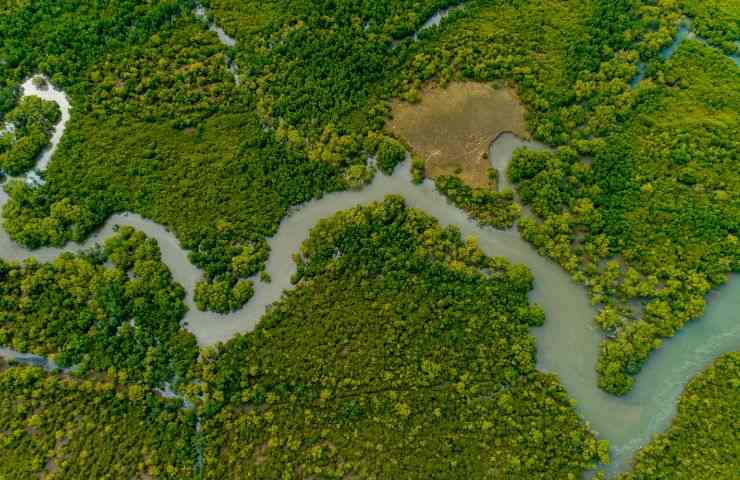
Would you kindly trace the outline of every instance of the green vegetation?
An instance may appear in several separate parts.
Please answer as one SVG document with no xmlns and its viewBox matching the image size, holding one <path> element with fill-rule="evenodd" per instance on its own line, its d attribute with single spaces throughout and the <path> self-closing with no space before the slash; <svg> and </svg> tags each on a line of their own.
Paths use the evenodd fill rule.
<svg viewBox="0 0 740 480">
<path fill-rule="evenodd" d="M 440 176 L 435 179 L 435 185 L 438 191 L 444 195 L 455 205 L 464 210 L 483 225 L 490 225 L 500 229 L 511 228 L 516 220 L 521 215 L 521 210 L 518 204 L 514 202 L 514 194 L 510 191 L 498 192 L 494 191 L 495 181 L 491 187 L 471 187 L 455 176 Z"/>
<path fill-rule="evenodd" d="M 344 153 L 336 161 L 349 162 L 355 160 L 352 149 L 359 149 L 367 131 L 382 129 L 390 95 L 391 82 L 406 58 L 406 48 L 393 49 L 392 40 L 407 37 L 438 9 L 459 2 L 451 0 L 420 0 L 412 6 L 402 0 L 371 2 L 310 0 L 306 1 L 264 2 L 257 6 L 234 0 L 211 0 L 203 3 L 212 8 L 216 21 L 238 40 L 236 60 L 246 77 L 245 87 L 258 95 L 260 113 L 264 121 L 308 142 L 314 155 Z M 344 150 L 340 144 L 352 147 Z"/>
<path fill-rule="evenodd" d="M 97 62 L 104 52 L 123 47 L 150 32 L 155 32 L 165 24 L 188 3 L 169 0 L 149 2 L 130 0 L 116 2 L 103 2 L 63 0 L 52 2 L 39 2 L 3 0 L 0 4 L 0 21 L 2 62 L 0 62 L 0 116 L 11 109 L 17 100 L 20 81 L 32 74 L 41 72 L 48 74 L 54 84 L 67 90 L 75 84 L 76 75 Z"/>
<path fill-rule="evenodd" d="M 12 126 L 0 135 L 0 169 L 10 175 L 20 175 L 31 169 L 35 164 L 37 158 L 49 141 L 53 132 L 54 127 L 59 121 L 61 113 L 56 103 L 39 99 L 35 97 L 24 97 L 14 109 L 5 116 L 5 121 Z"/>
<path fill-rule="evenodd" d="M 225 65 L 222 45 L 180 6 L 160 7 L 172 16 L 165 28 L 129 38 L 130 46 L 108 49 L 73 82 L 59 75 L 51 77 L 71 94 L 76 114 L 47 176 L 48 184 L 38 191 L 23 194 L 23 203 L 15 195 L 6 215 L 9 233 L 17 240 L 32 247 L 85 235 L 114 210 L 136 210 L 174 229 L 183 244 L 193 252 L 193 261 L 207 272 L 208 283 L 200 288 L 199 306 L 221 311 L 237 308 L 249 298 L 251 290 L 244 276 L 230 267 L 245 247 L 272 235 L 288 208 L 323 193 L 350 185 L 353 177 L 340 171 L 348 163 L 364 161 L 364 140 L 356 143 L 329 126 L 321 131 L 321 145 L 307 150 L 288 127 L 263 132 L 263 121 L 254 114 L 257 96 L 237 90 Z M 66 198 L 72 212 L 70 225 L 50 230 L 48 221 Z M 90 179 L 80 186 L 80 178 Z M 205 208 L 211 215 L 200 215 Z"/>
<path fill-rule="evenodd" d="M 174 282 L 167 267 L 160 260 L 160 252 L 156 242 L 129 228 L 123 228 L 101 248 L 88 251 L 78 255 L 64 254 L 52 263 L 44 264 L 29 260 L 19 264 L 0 261 L 0 345 L 8 345 L 16 350 L 50 357 L 60 366 L 75 366 L 78 371 L 95 370 L 150 385 L 187 380 L 198 354 L 198 348 L 193 335 L 181 329 L 179 323 L 186 310 L 183 288 Z M 104 266 L 109 261 L 112 268 Z"/>
<path fill-rule="evenodd" d="M 466 2 L 465 8 L 454 11 L 440 27 L 423 32 L 420 41 L 408 46 L 409 54 L 394 91 L 401 98 L 417 98 L 427 82 L 445 85 L 460 78 L 515 87 L 519 98 L 526 106 L 529 131 L 536 137 L 550 143 L 563 144 L 572 132 L 584 120 L 588 106 L 576 101 L 574 85 L 579 78 L 587 75 L 612 56 L 612 52 L 590 45 L 603 45 L 604 39 L 596 38 L 606 30 L 600 24 L 614 2 L 587 2 L 574 0 L 562 2 L 506 2 L 492 1 Z"/>
<path fill-rule="evenodd" d="M 205 478 L 277 478 L 294 475 L 327 478 L 484 478 L 492 475 L 516 478 L 575 478 L 598 458 L 605 459 L 606 445 L 596 440 L 577 416 L 556 377 L 536 371 L 534 341 L 527 327 L 542 324 L 542 309 L 528 305 L 527 295 L 533 280 L 526 267 L 511 265 L 503 259 L 484 257 L 473 240 L 463 241 L 455 228 L 441 229 L 434 219 L 404 206 L 402 199 L 390 197 L 383 202 L 351 209 L 319 222 L 301 248 L 295 288 L 271 307 L 254 332 L 239 336 L 206 356 L 202 364 L 203 392 L 212 414 L 202 423 L 207 446 L 204 459 Z"/>
<path fill-rule="evenodd" d="M 668 61 L 658 55 L 671 41 L 682 16 L 693 17 L 696 32 L 730 54 L 738 37 L 738 9 L 732 1 L 545 0 L 474 0 L 413 42 L 409 37 L 436 9 L 460 2 L 445 0 L 366 2 L 335 0 L 246 2 L 230 0 L 205 1 L 215 19 L 239 42 L 228 50 L 192 13 L 194 2 L 184 0 L 52 1 L 0 0 L 0 121 L 17 123 L 16 134 L 0 137 L 0 167 L 12 174 L 25 172 L 46 142 L 58 111 L 35 99 L 19 100 L 19 84 L 33 73 L 44 73 L 71 97 L 73 117 L 41 187 L 10 183 L 3 224 L 13 239 L 27 246 L 59 245 L 86 237 L 115 211 L 135 211 L 171 229 L 206 276 L 195 292 L 198 307 L 223 312 L 239 308 L 253 295 L 253 278 L 262 275 L 268 253 L 267 242 L 291 207 L 329 192 L 362 186 L 374 175 L 365 160 L 375 154 L 380 168 L 390 172 L 402 158 L 400 145 L 382 132 L 393 100 L 417 101 L 425 87 L 465 79 L 517 88 L 533 137 L 559 148 L 554 152 L 517 152 L 510 171 L 519 196 L 538 218 L 519 224 L 524 238 L 586 285 L 601 310 L 596 320 L 607 336 L 598 365 L 601 387 L 614 394 L 626 393 L 653 349 L 703 312 L 705 294 L 740 269 L 739 70 L 720 50 L 687 40 Z M 598 454 L 594 439 L 577 419 L 556 379 L 536 372 L 527 325 L 541 323 L 542 314 L 525 303 L 531 277 L 502 261 L 484 259 L 451 232 L 432 228 L 429 220 L 390 201 L 375 210 L 357 210 L 320 225 L 302 257 L 297 288 L 272 309 L 256 333 L 239 337 L 208 357 L 202 372 L 207 403 L 208 472 L 269 476 L 290 466 L 305 475 L 403 476 L 405 467 L 426 476 L 493 474 L 534 477 L 578 475 Z M 2 263 L 0 343 L 53 356 L 60 361 L 147 385 L 188 378 L 198 350 L 192 338 L 177 326 L 183 313 L 182 294 L 160 262 L 154 245 L 126 230 L 102 251 L 62 258 L 50 265 Z M 438 188 L 483 223 L 510 226 L 516 209 L 509 195 L 468 188 L 450 176 L 438 180 Z M 238 86 L 226 63 L 227 56 L 237 63 L 242 81 Z M 640 61 L 646 65 L 644 80 L 631 89 Z M 412 164 L 414 180 L 424 178 L 424 164 Z M 429 244 L 419 234 L 431 229 Z"/>
<path fill-rule="evenodd" d="M 607 443 L 598 441 L 573 411 L 573 404 L 555 376 L 536 371 L 534 342 L 527 329 L 544 321 L 542 309 L 527 302 L 533 279 L 527 268 L 484 256 L 472 239 L 463 241 L 455 228 L 441 228 L 433 218 L 406 207 L 400 198 L 390 197 L 383 202 L 346 211 L 318 223 L 301 249 L 295 287 L 267 312 L 256 330 L 206 352 L 192 377 L 178 368 L 195 361 L 194 350 L 152 329 L 175 331 L 182 313 L 181 292 L 160 262 L 156 244 L 128 228 L 122 229 L 104 247 L 75 256 L 67 253 L 52 264 L 3 264 L 3 323 L 0 343 L 55 355 L 55 361 L 89 366 L 92 374 L 78 380 L 28 367 L 0 367 L 0 475 L 12 479 L 44 473 L 50 478 L 73 478 L 93 472 L 97 479 L 141 475 L 160 478 L 271 478 L 290 473 L 338 478 L 348 475 L 400 478 L 482 478 L 492 474 L 538 478 L 575 478 L 607 455 Z M 195 414 L 180 408 L 179 401 L 160 399 L 137 381 L 163 380 L 172 369 L 182 380 L 179 389 L 198 399 L 202 431 L 195 433 Z M 171 318 L 166 325 L 151 325 L 150 320 Z"/>
<path fill-rule="evenodd" d="M 729 54 L 738 53 L 740 37 L 740 10 L 735 0 L 685 0 L 681 2 L 683 12 L 693 20 L 693 28 L 700 37 L 704 38 L 714 45 L 719 47 Z"/>
<path fill-rule="evenodd" d="M 414 184 L 419 184 L 423 182 L 426 177 L 425 164 L 423 160 L 415 158 L 412 158 L 411 168 L 412 180 Z"/>
<path fill-rule="evenodd" d="M 328 191 L 364 185 L 373 173 L 363 166 L 368 155 L 383 149 L 381 168 L 389 169 L 401 158 L 396 148 L 376 144 L 394 98 L 416 99 L 426 83 L 446 84 L 455 78 L 514 85 L 528 110 L 529 128 L 537 138 L 556 144 L 575 143 L 580 153 L 588 152 L 630 115 L 644 94 L 630 91 L 626 82 L 635 75 L 638 58 L 649 62 L 650 77 L 659 78 L 657 52 L 668 43 L 682 13 L 674 3 L 639 7 L 633 2 L 520 2 L 476 1 L 454 11 L 441 27 L 423 32 L 418 42 L 404 39 L 438 8 L 458 2 L 425 0 L 410 7 L 404 2 L 263 2 L 259 6 L 226 0 L 205 2 L 216 21 L 238 40 L 236 47 L 228 50 L 192 14 L 190 1 L 122 2 L 107 7 L 95 2 L 56 2 L 52 5 L 9 2 L 0 18 L 4 56 L 0 77 L 10 107 L 19 81 L 33 71 L 45 72 L 70 95 L 74 108 L 73 119 L 46 177 L 47 185 L 33 194 L 16 191 L 5 214 L 13 238 L 32 247 L 86 235 L 114 211 L 133 210 L 169 227 L 192 254 L 193 261 L 206 271 L 206 282 L 199 289 L 198 306 L 224 312 L 238 307 L 251 296 L 250 276 L 234 271 L 232 259 L 272 234 L 289 208 Z M 243 84 L 237 86 L 226 65 L 226 54 L 238 64 Z M 58 41 L 61 36 L 75 36 L 71 46 Z"/>
<path fill-rule="evenodd" d="M 629 117 L 604 138 L 586 144 L 577 140 L 574 146 L 593 158 L 588 162 L 580 160 L 572 149 L 561 149 L 558 153 L 518 152 L 509 171 L 525 203 L 545 222 L 521 221 L 520 228 L 524 237 L 535 245 L 542 254 L 550 256 L 590 288 L 594 303 L 604 305 L 596 320 L 613 340 L 604 343 L 598 367 L 602 388 L 621 395 L 631 388 L 634 376 L 663 338 L 673 336 L 688 320 L 702 316 L 706 292 L 724 283 L 727 274 L 740 269 L 740 245 L 737 236 L 740 214 L 740 178 L 734 161 L 740 136 L 740 91 L 735 87 L 740 80 L 740 72 L 732 62 L 716 50 L 687 40 L 667 63 L 653 64 L 652 79 L 637 87 L 637 101 Z M 641 317 L 632 308 L 634 301 L 645 305 Z"/>
<path fill-rule="evenodd" d="M 371 147 L 371 151 L 376 155 L 377 164 L 381 171 L 389 175 L 392 173 L 396 166 L 405 160 L 406 156 L 406 150 L 400 142 L 388 137 L 381 137 L 374 141 L 378 145 L 374 148 Z"/>
<path fill-rule="evenodd" d="M 6 229 L 17 242 L 33 247 L 82 239 L 114 211 L 134 210 L 171 228 L 191 254 L 192 261 L 206 272 L 206 282 L 199 289 L 199 306 L 224 312 L 242 305 L 252 294 L 247 278 L 263 268 L 237 268 L 245 248 L 266 249 L 264 239 L 273 234 L 288 208 L 328 191 L 346 187 L 341 170 L 323 161 L 308 159 L 305 151 L 292 146 L 272 130 L 265 131 L 256 111 L 256 98 L 237 89 L 225 63 L 225 51 L 214 34 L 192 16 L 189 2 L 119 3 L 107 9 L 98 3 L 56 2 L 51 7 L 12 6 L 21 10 L 0 18 L 3 40 L 19 57 L 5 77 L 19 79 L 34 69 L 48 73 L 56 85 L 66 90 L 73 105 L 73 117 L 45 177 L 46 184 L 39 188 L 15 187 L 4 211 Z M 106 38 L 89 38 L 90 32 L 74 37 L 79 43 L 65 49 L 52 65 L 40 52 L 52 49 L 59 35 L 70 36 L 78 26 L 99 24 Z M 26 32 L 33 29 L 36 48 L 28 50 Z"/>
<path fill-rule="evenodd" d="M 455 228 L 440 228 L 434 219 L 404 206 L 402 199 L 391 197 L 380 203 L 345 211 L 319 223 L 301 249 L 295 287 L 268 311 L 255 332 L 239 336 L 214 351 L 205 351 L 196 378 L 183 389 L 202 396 L 202 433 L 195 433 L 195 414 L 181 409 L 180 401 L 161 399 L 136 383 L 136 373 L 110 367 L 105 374 L 76 381 L 29 367 L 0 368 L 0 473 L 11 480 L 45 473 L 50 478 L 72 478 L 94 471 L 97 478 L 137 475 L 171 478 L 269 478 L 292 472 L 329 478 L 386 476 L 397 478 L 482 478 L 494 473 L 519 478 L 575 478 L 597 460 L 606 461 L 606 443 L 597 441 L 573 411 L 573 404 L 555 376 L 535 371 L 534 341 L 526 330 L 544 321 L 543 309 L 527 304 L 533 279 L 526 268 L 483 255 L 472 239 L 463 241 Z M 698 472 L 717 479 L 731 479 L 738 466 L 726 460 L 737 457 L 736 411 L 740 356 L 730 353 L 686 387 L 674 426 L 639 454 L 635 469 L 623 479 L 691 478 Z M 49 291 L 38 280 L 69 289 L 84 301 L 85 287 L 105 281 L 100 277 L 77 282 L 77 274 L 109 261 L 108 278 L 119 278 L 128 266 L 135 275 L 158 270 L 156 245 L 139 233 L 124 228 L 100 250 L 61 257 L 45 275 L 3 269 L 30 291 Z M 160 284 L 144 283 L 123 289 L 162 293 L 170 281 L 167 274 Z M 118 343 L 105 346 L 114 361 L 128 361 L 115 354 Z M 44 304 L 45 295 L 23 303 Z M 101 320 L 113 318 L 111 311 L 98 313 Z M 203 448 L 203 465 L 197 461 L 199 448 Z M 69 307 L 71 302 L 54 297 L 58 303 Z M 14 317 L 21 330 L 27 325 Z"/>
<path fill-rule="evenodd" d="M 119 384 L 101 380 L 77 380 L 46 373 L 35 367 L 11 367 L 0 370 L 0 478 L 9 480 L 37 478 L 51 479 L 92 478 L 98 479 L 147 478 L 180 480 L 194 477 L 195 463 L 195 415 L 180 408 L 180 401 L 158 398 L 140 386 Z"/>
<path fill-rule="evenodd" d="M 739 134 L 738 67 L 718 51 L 689 40 L 684 43 L 667 62 L 658 55 L 672 40 L 683 15 L 698 15 L 688 3 L 592 2 L 482 2 L 470 4 L 440 28 L 421 35 L 424 40 L 409 47 L 412 53 L 399 85 L 401 98 L 416 98 L 425 82 L 448 83 L 462 75 L 475 80 L 514 84 L 528 109 L 528 127 L 537 139 L 564 147 L 555 153 L 519 152 L 513 166 L 518 196 L 540 218 L 521 222 L 521 233 L 543 254 L 553 258 L 591 290 L 593 301 L 604 308 L 596 320 L 607 334 L 598 367 L 601 387 L 614 394 L 627 393 L 650 353 L 688 321 L 703 314 L 704 294 L 725 282 L 726 274 L 740 269 L 738 233 L 740 179 L 735 163 Z M 441 188 L 458 205 L 485 222 L 491 210 L 480 206 L 495 204 L 490 195 L 457 186 L 459 182 L 443 179 Z M 730 33 L 737 10 L 725 2 L 700 2 L 707 11 L 718 8 L 729 14 L 714 16 Z M 629 84 L 637 73 L 638 60 L 646 63 L 646 78 L 634 89 Z M 636 313 L 635 304 L 643 304 L 644 314 Z"/>
<path fill-rule="evenodd" d="M 740 408 L 740 352 L 727 354 L 715 361 L 713 365 L 693 379 L 683 392 L 679 403 L 677 416 L 668 431 L 658 436 L 639 452 L 632 472 L 621 476 L 619 480 L 677 480 L 703 478 L 722 480 L 735 480 L 740 469 Z"/>
<path fill-rule="evenodd" d="M 434 11 L 455 2 L 423 1 L 410 8 L 402 1 L 362 4 L 350 2 L 269 2 L 259 6 L 210 1 L 215 19 L 239 41 L 235 49 L 228 52 L 191 12 L 192 4 L 184 1 L 126 2 L 108 6 L 94 2 L 56 2 L 52 5 L 9 2 L 0 18 L 4 59 L 0 79 L 11 102 L 21 79 L 33 72 L 42 71 L 70 95 L 74 116 L 45 177 L 46 184 L 32 193 L 17 187 L 3 215 L 12 238 L 32 247 L 83 237 L 114 211 L 133 210 L 169 227 L 192 254 L 193 261 L 206 272 L 206 282 L 199 290 L 199 306 L 220 311 L 236 308 L 250 297 L 249 281 L 231 268 L 232 260 L 246 248 L 273 234 L 288 208 L 329 191 L 363 185 L 371 174 L 363 166 L 385 122 L 392 97 L 412 98 L 423 82 L 435 78 L 442 84 L 453 74 L 484 80 L 505 76 L 522 84 L 529 104 L 543 87 L 526 76 L 544 74 L 558 79 L 558 91 L 546 93 L 554 98 L 564 91 L 564 66 L 552 74 L 528 48 L 556 40 L 552 55 L 570 59 L 560 32 L 547 31 L 547 38 L 523 39 L 541 31 L 541 21 L 553 13 L 533 5 L 508 6 L 498 23 L 509 30 L 478 37 L 499 11 L 498 2 L 486 2 L 481 24 L 475 3 L 450 15 L 457 22 L 470 22 L 478 26 L 459 39 L 448 30 L 424 33 L 422 42 L 406 40 L 394 46 L 392 40 L 406 37 Z M 588 14 L 573 4 L 556 10 L 558 21 L 570 27 L 577 21 L 569 9 Z M 224 61 L 226 53 L 237 62 L 243 82 L 238 88 Z M 573 46 L 582 43 L 578 26 L 568 38 Z M 499 62 L 481 74 L 476 62 Z M 387 169 L 400 157 L 389 150 L 388 162 Z M 73 35 L 74 43 L 58 41 Z M 485 47 L 471 49 L 460 42 Z M 514 53 L 506 52 L 521 40 Z M 519 16 L 519 8 L 530 10 Z"/>
</svg>

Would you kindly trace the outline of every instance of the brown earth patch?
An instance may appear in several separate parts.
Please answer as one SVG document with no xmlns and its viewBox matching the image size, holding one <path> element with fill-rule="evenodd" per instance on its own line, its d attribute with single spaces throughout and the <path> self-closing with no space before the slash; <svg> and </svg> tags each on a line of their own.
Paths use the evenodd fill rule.
<svg viewBox="0 0 740 480">
<path fill-rule="evenodd" d="M 414 104 L 398 101 L 393 104 L 391 120 L 387 123 L 386 128 L 406 143 L 416 158 L 424 159 L 427 176 L 433 178 L 442 175 L 456 175 L 471 186 L 482 187 L 488 185 L 487 173 L 490 166 L 488 155 L 489 146 L 502 132 L 510 132 L 524 139 L 530 138 L 524 117 L 526 112 L 513 89 L 507 88 L 496 89 L 486 84 L 471 82 L 455 82 L 444 88 L 431 88 L 423 91 L 420 103 Z"/>
</svg>

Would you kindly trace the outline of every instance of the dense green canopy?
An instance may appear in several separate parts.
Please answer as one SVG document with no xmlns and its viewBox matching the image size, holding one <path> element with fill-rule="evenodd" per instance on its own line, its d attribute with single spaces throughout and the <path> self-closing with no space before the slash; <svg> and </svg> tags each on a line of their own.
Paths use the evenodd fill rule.
<svg viewBox="0 0 740 480">
<path fill-rule="evenodd" d="M 39 263 L 32 259 L 21 263 L 0 262 L 0 345 L 6 345 L 16 350 L 50 357 L 61 367 L 74 365 L 81 370 L 93 369 L 134 381 L 154 385 L 176 380 L 187 380 L 198 354 L 198 348 L 194 336 L 179 327 L 186 308 L 183 301 L 185 293 L 181 286 L 174 282 L 168 269 L 160 260 L 158 243 L 125 226 L 101 248 L 96 248 L 78 255 L 64 254 L 51 263 Z"/>
<path fill-rule="evenodd" d="M 0 479 L 23 480 L 32 478 L 65 479 L 93 478 L 97 479 L 150 478 L 181 480 L 195 477 L 195 414 L 181 409 L 179 401 L 163 399 L 136 385 L 127 385 L 99 379 L 82 381 L 45 373 L 40 369 L 32 367 L 5 368 L 0 364 Z"/>
<path fill-rule="evenodd" d="M 268 241 L 292 207 L 332 191 L 361 187 L 375 174 L 367 159 L 388 173 L 406 156 L 401 144 L 384 129 L 392 101 L 418 101 L 425 86 L 466 79 L 515 88 L 526 110 L 532 136 L 554 147 L 552 152 L 517 151 L 508 174 L 517 187 L 513 194 L 466 186 L 455 176 L 438 179 L 437 188 L 482 224 L 511 227 L 524 204 L 534 215 L 517 223 L 523 237 L 589 288 L 605 336 L 598 365 L 600 388 L 615 394 L 627 394 L 654 349 L 703 312 L 705 295 L 740 269 L 740 70 L 727 55 L 737 51 L 740 10 L 733 0 L 469 0 L 438 27 L 414 34 L 435 11 L 461 2 L 446 0 L 211 0 L 203 2 L 209 16 L 237 41 L 233 48 L 223 45 L 189 0 L 0 0 L 0 127 L 11 122 L 15 130 L 0 135 L 0 170 L 13 176 L 29 171 L 60 116 L 54 104 L 20 96 L 21 81 L 42 73 L 70 97 L 73 115 L 41 185 L 9 182 L 2 224 L 14 241 L 33 248 L 85 239 L 114 212 L 134 211 L 171 229 L 205 276 L 194 293 L 197 307 L 226 313 L 248 303 L 269 255 Z M 482 256 L 474 243 L 393 199 L 344 212 L 319 224 L 301 251 L 296 286 L 268 311 L 257 330 L 204 353 L 181 325 L 184 292 L 160 260 L 156 243 L 126 228 L 99 250 L 61 257 L 52 264 L 0 262 L 0 344 L 45 355 L 77 369 L 64 373 L 13 366 L 0 371 L 0 478 L 25 479 L 45 472 L 51 478 L 133 478 L 292 478 L 575 478 L 606 452 L 577 414 L 556 377 L 538 372 L 528 327 L 543 322 L 543 312 L 526 300 L 533 279 L 525 268 Z M 738 440 L 732 433 L 737 371 L 731 354 L 688 386 L 675 426 L 641 454 L 631 478 L 732 478 Z M 203 427 L 198 433 L 194 416 L 150 390 L 171 381 L 194 402 Z M 705 42 L 686 39 L 668 59 L 666 51 L 685 16 Z M 414 180 L 423 178 L 424 161 L 413 160 Z"/>
<path fill-rule="evenodd" d="M 528 305 L 527 295 L 533 280 L 526 267 L 512 265 L 500 258 L 485 258 L 473 240 L 463 241 L 455 228 L 442 229 L 432 218 L 404 206 L 402 199 L 390 197 L 382 203 L 352 209 L 318 223 L 301 249 L 296 287 L 272 306 L 253 333 L 237 337 L 207 356 L 201 366 L 209 408 L 224 407 L 202 424 L 208 445 L 205 458 L 206 478 L 279 478 L 297 471 L 300 477 L 344 478 L 348 475 L 363 478 L 574 478 L 607 450 L 575 415 L 571 403 L 556 377 L 535 371 L 535 349 L 527 327 L 540 324 L 544 316 L 540 307 Z"/>
</svg>

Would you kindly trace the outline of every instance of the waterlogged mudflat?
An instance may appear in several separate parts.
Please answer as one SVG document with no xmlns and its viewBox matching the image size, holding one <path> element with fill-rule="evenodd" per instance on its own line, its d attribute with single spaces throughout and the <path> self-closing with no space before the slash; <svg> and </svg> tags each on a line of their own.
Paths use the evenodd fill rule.
<svg viewBox="0 0 740 480">
<path fill-rule="evenodd" d="M 393 119 L 386 124 L 388 129 L 407 143 L 415 156 L 424 160 L 428 177 L 456 174 L 470 186 L 486 186 L 488 182 L 488 171 L 490 164 L 487 155 L 491 141 L 506 131 L 523 138 L 529 137 L 524 118 L 525 110 L 512 89 L 495 89 L 488 85 L 471 82 L 455 82 L 444 88 L 435 88 L 424 91 L 419 104 L 396 102 L 393 107 Z"/>
<path fill-rule="evenodd" d="M 389 194 L 401 195 L 409 206 L 419 209 L 438 219 L 442 225 L 456 225 L 464 236 L 472 235 L 478 238 L 480 247 L 487 255 L 504 257 L 513 262 L 526 264 L 534 274 L 535 284 L 532 300 L 542 305 L 547 313 L 546 326 L 532 330 L 537 342 L 539 368 L 558 374 L 567 390 L 578 402 L 577 410 L 612 447 L 612 461 L 609 472 L 624 470 L 631 456 L 655 434 L 666 428 L 675 410 L 677 398 L 684 384 L 708 363 L 722 353 L 740 349 L 740 279 L 734 277 L 727 286 L 712 295 L 704 319 L 691 323 L 652 357 L 629 395 L 622 398 L 613 397 L 598 389 L 594 367 L 598 353 L 600 334 L 592 321 L 595 312 L 583 288 L 575 284 L 561 268 L 541 256 L 514 231 L 503 231 L 480 227 L 437 193 L 431 180 L 415 187 L 411 182 L 408 163 L 404 163 L 390 176 L 379 175 L 363 190 L 331 194 L 303 205 L 282 221 L 279 232 L 270 240 L 271 254 L 266 268 L 273 280 L 269 284 L 257 282 L 255 296 L 244 309 L 228 315 L 200 312 L 195 308 L 192 295 L 201 273 L 191 264 L 176 238 L 163 227 L 137 215 L 124 213 L 112 216 L 100 230 L 82 245 L 69 245 L 62 250 L 80 250 L 111 236 L 115 225 L 127 225 L 141 230 L 159 242 L 163 260 L 170 268 L 176 281 L 182 284 L 187 292 L 186 303 L 190 309 L 185 318 L 186 328 L 194 333 L 201 345 L 209 345 L 228 339 L 236 333 L 252 330 L 268 306 L 279 298 L 283 291 L 291 287 L 290 278 L 296 267 L 291 259 L 312 228 L 319 220 L 356 205 L 381 200 Z M 41 261 L 51 261 L 61 253 L 61 249 L 42 249 L 31 252 L 17 245 L 2 231 L 0 235 L 0 258 L 19 260 L 34 257 Z M 510 151 L 525 143 L 513 136 L 500 136 L 493 146 L 493 161 L 505 164 Z M 54 134 L 57 141 L 48 152 L 49 159 L 69 117 L 68 110 Z M 64 95 L 52 88 L 42 95 Z M 33 89 L 24 89 L 25 95 L 36 94 Z M 0 355 L 15 353 L 0 350 Z M 0 204 L 7 199 L 3 193 Z"/>
</svg>

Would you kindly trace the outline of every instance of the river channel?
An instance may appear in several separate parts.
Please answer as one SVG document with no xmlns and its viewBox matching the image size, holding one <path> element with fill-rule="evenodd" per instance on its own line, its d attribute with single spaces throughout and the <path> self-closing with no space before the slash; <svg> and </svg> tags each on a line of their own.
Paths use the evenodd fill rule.
<svg viewBox="0 0 740 480">
<path fill-rule="evenodd" d="M 115 225 L 128 225 L 140 230 L 159 242 L 163 260 L 169 267 L 174 277 L 186 290 L 189 310 L 184 319 L 184 326 L 195 335 L 202 347 L 227 340 L 237 333 L 253 330 L 269 304 L 278 300 L 284 290 L 291 288 L 290 278 L 296 268 L 291 256 L 307 237 L 310 229 L 320 220 L 353 206 L 381 200 L 392 194 L 402 196 L 408 205 L 423 211 L 438 219 L 441 225 L 456 225 L 463 235 L 478 237 L 480 248 L 489 256 L 502 256 L 512 262 L 526 264 L 535 276 L 535 286 L 530 298 L 543 306 L 547 314 L 546 326 L 531 330 L 537 341 L 539 369 L 557 374 L 568 391 L 577 401 L 577 411 L 602 438 L 609 440 L 612 447 L 612 461 L 608 468 L 610 473 L 624 470 L 636 450 L 667 427 L 675 410 L 677 398 L 686 382 L 715 358 L 723 353 L 740 349 L 740 278 L 732 278 L 728 285 L 712 294 L 704 318 L 691 323 L 653 355 L 638 377 L 634 390 L 627 396 L 619 398 L 606 394 L 597 388 L 595 367 L 601 335 L 593 322 L 594 312 L 584 288 L 574 283 L 560 267 L 540 255 L 513 230 L 503 231 L 479 226 L 437 192 L 429 179 L 418 186 L 412 184 L 408 162 L 404 162 L 390 176 L 378 173 L 373 182 L 361 190 L 333 193 L 295 208 L 282 222 L 277 234 L 269 240 L 271 252 L 267 267 L 272 283 L 255 282 L 255 295 L 243 310 L 226 315 L 198 311 L 194 304 L 192 292 L 202 273 L 191 264 L 176 238 L 162 226 L 133 213 L 115 214 L 83 244 L 69 244 L 64 249 L 46 248 L 30 251 L 16 244 L 0 228 L 0 258 L 19 261 L 33 256 L 40 261 L 51 261 L 63 251 L 76 251 L 93 245 L 111 236 Z M 70 105 L 65 95 L 51 86 L 39 89 L 29 80 L 23 84 L 24 95 L 33 95 L 59 103 L 63 116 L 54 133 L 50 148 L 41 155 L 37 169 L 43 171 L 54 153 L 70 115 Z M 491 163 L 500 168 L 505 167 L 514 148 L 521 145 L 540 146 L 524 142 L 511 135 L 502 135 L 491 146 Z M 3 190 L 0 196 L 0 207 L 8 199 Z M 0 355 L 12 355 L 10 351 L 0 350 Z"/>
</svg>

